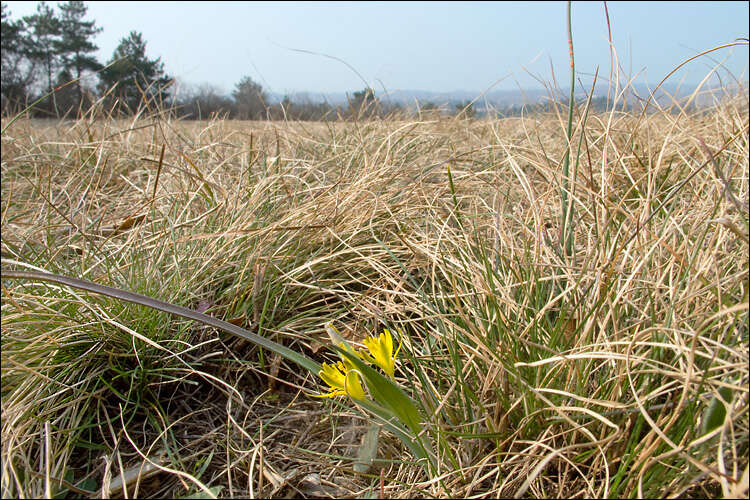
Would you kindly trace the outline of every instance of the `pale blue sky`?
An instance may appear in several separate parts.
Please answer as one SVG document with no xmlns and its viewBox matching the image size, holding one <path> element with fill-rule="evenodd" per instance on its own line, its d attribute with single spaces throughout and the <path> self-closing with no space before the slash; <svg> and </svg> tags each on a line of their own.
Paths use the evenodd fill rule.
<svg viewBox="0 0 750 500">
<path fill-rule="evenodd" d="M 212 83 L 228 93 L 240 78 L 247 74 L 273 92 L 349 92 L 365 87 L 361 79 L 342 63 L 327 58 L 291 51 L 287 47 L 327 54 L 347 61 L 374 88 L 421 90 L 444 92 L 456 90 L 481 91 L 507 75 L 493 90 L 542 87 L 526 70 L 547 82 L 552 82 L 551 64 L 560 87 L 566 86 L 569 78 L 565 1 L 549 2 L 187 2 L 88 2 L 89 18 L 105 29 L 96 37 L 101 62 L 107 62 L 120 39 L 133 29 L 144 33 L 149 57 L 161 56 L 168 74 L 191 84 Z M 696 53 L 748 36 L 748 2 L 608 2 L 614 44 L 624 72 L 640 73 L 636 81 L 655 85 L 675 67 Z M 573 2 L 573 34 L 577 68 L 583 79 L 600 65 L 600 76 L 609 77 L 610 59 L 603 2 Z M 748 80 L 748 46 L 720 50 L 693 62 L 669 80 L 697 84 L 719 60 L 738 78 Z M 38 2 L 5 1 L 15 19 L 33 12 Z M 724 69 L 720 75 L 725 82 L 730 78 Z"/>
</svg>

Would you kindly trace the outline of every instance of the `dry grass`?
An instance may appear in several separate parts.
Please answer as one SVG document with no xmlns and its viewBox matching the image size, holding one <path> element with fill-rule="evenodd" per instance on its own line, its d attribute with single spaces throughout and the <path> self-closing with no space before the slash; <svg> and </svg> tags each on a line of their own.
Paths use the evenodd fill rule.
<svg viewBox="0 0 750 500">
<path fill-rule="evenodd" d="M 575 256 L 566 259 L 559 249 L 559 165 L 566 148 L 564 125 L 558 115 L 494 120 L 375 121 L 355 123 L 175 122 L 158 115 L 132 122 L 90 118 L 68 123 L 17 120 L 2 136 L 2 252 L 4 269 L 38 268 L 135 291 L 223 318 L 322 361 L 331 358 L 323 325 L 331 321 L 354 342 L 390 326 L 408 335 L 396 378 L 422 407 L 425 424 L 436 443 L 437 469 L 429 477 L 396 438 L 382 432 L 375 467 L 363 474 L 352 467 L 370 418 L 346 401 L 322 401 L 308 396 L 323 389 L 303 370 L 242 340 L 143 308 L 51 285 L 4 279 L 2 293 L 2 496 L 84 495 L 185 496 L 205 488 L 220 496 L 379 496 L 395 497 L 592 496 L 711 496 L 732 494 L 748 462 L 748 212 L 748 106 L 746 93 L 717 96 L 717 104 L 706 112 L 638 116 L 616 112 L 588 116 L 574 194 Z M 710 413 L 720 424 L 706 425 Z M 126 476 L 126 491 L 116 488 Z"/>
</svg>

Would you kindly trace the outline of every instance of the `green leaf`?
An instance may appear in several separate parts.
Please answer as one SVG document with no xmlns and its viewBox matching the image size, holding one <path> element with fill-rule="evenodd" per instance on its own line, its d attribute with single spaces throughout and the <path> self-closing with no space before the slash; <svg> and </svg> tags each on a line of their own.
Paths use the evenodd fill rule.
<svg viewBox="0 0 750 500">
<path fill-rule="evenodd" d="M 370 469 L 375 458 L 376 458 L 378 449 L 380 425 L 376 423 L 370 425 L 366 434 L 363 438 L 362 443 L 359 449 L 357 460 L 354 465 L 354 471 L 361 473 L 365 473 Z"/>
<path fill-rule="evenodd" d="M 705 412 L 704 412 L 702 420 L 702 432 L 704 435 L 712 431 L 723 424 L 726 417 L 727 410 L 724 401 L 728 404 L 732 401 L 732 390 L 726 387 L 721 387 L 718 392 L 720 397 L 714 396 Z"/>
<path fill-rule="evenodd" d="M 408 447 L 415 458 L 429 460 L 429 457 L 424 447 L 416 442 L 414 438 L 410 437 L 409 432 L 388 409 L 382 407 L 372 402 L 364 400 L 359 400 L 355 403 L 364 408 L 379 418 L 382 424 Z"/>
</svg>

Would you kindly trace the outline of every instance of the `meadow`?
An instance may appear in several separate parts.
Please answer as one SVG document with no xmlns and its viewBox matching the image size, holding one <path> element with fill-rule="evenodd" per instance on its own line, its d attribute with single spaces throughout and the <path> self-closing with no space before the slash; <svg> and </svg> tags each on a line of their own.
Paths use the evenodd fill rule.
<svg viewBox="0 0 750 500">
<path fill-rule="evenodd" d="M 747 88 L 712 92 L 712 105 L 697 109 L 678 102 L 643 114 L 619 110 L 615 93 L 611 112 L 589 112 L 584 99 L 575 108 L 571 141 L 566 134 L 567 109 L 515 118 L 472 119 L 432 115 L 326 123 L 175 120 L 159 109 L 124 121 L 95 109 L 76 121 L 2 120 L 2 497 L 82 496 L 267 497 L 686 497 L 745 496 L 748 476 L 748 99 Z M 367 367 L 357 364 L 346 380 L 365 379 L 365 396 L 314 397 L 331 391 L 311 366 L 349 359 L 332 345 L 331 329 L 356 347 L 387 329 L 400 347 L 385 397 Z M 105 294 L 30 274 L 52 273 L 140 294 L 233 324 L 236 331 Z M 278 345 L 305 356 L 304 367 Z M 570 159 L 567 182 L 562 169 L 567 151 Z M 414 420 L 398 409 L 415 407 Z"/>
</svg>

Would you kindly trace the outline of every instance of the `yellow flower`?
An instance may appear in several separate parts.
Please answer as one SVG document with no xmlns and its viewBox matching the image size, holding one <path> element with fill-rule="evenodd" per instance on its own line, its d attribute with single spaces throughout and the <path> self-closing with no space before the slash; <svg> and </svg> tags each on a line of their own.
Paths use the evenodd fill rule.
<svg viewBox="0 0 750 500">
<path fill-rule="evenodd" d="M 393 341 L 391 333 L 387 328 L 377 337 L 369 337 L 363 341 L 370 353 L 360 350 L 359 354 L 361 358 L 380 367 L 390 378 L 394 378 L 395 368 L 395 359 L 399 352 L 403 341 L 403 335 L 395 354 L 393 351 Z"/>
<path fill-rule="evenodd" d="M 333 397 L 341 395 L 348 395 L 354 399 L 361 400 L 365 400 L 365 395 L 359 374 L 349 363 L 345 364 L 340 361 L 335 364 L 322 363 L 323 368 L 318 374 L 322 380 L 326 382 L 332 390 L 327 394 L 318 397 Z"/>
</svg>

